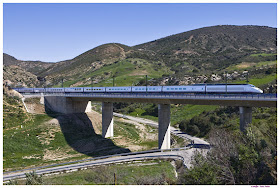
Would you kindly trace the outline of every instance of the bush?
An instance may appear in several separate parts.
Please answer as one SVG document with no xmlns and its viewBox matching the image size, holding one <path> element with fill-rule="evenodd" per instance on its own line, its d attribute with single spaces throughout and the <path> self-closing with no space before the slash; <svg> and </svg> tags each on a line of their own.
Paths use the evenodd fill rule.
<svg viewBox="0 0 280 188">
<path fill-rule="evenodd" d="M 26 185 L 41 185 L 43 184 L 42 175 L 37 175 L 35 171 L 29 173 L 25 173 L 26 177 Z"/>
</svg>

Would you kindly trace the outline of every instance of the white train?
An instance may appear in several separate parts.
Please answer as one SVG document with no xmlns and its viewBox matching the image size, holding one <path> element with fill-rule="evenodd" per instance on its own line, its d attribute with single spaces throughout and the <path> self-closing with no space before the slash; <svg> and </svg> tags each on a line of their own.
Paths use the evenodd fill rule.
<svg viewBox="0 0 280 188">
<path fill-rule="evenodd" d="M 251 84 L 193 84 L 195 85 L 177 86 L 144 86 L 122 87 L 85 87 L 63 88 L 15 88 L 13 89 L 21 93 L 44 93 L 42 92 L 51 93 L 147 93 L 145 92 L 152 93 L 206 93 L 210 94 L 219 93 L 245 93 L 258 94 L 263 93 L 263 91 Z"/>
</svg>

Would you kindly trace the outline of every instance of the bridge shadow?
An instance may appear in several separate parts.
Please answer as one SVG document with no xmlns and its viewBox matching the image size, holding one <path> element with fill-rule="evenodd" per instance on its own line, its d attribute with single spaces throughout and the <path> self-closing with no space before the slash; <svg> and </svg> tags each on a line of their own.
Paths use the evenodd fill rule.
<svg viewBox="0 0 280 188">
<path fill-rule="evenodd" d="M 121 153 L 125 153 L 132 152 L 128 149 L 122 148 L 114 144 L 112 140 L 104 138 L 100 135 L 96 133 L 94 129 L 91 121 L 86 113 L 68 114 L 62 114 L 47 112 L 48 115 L 52 117 L 58 119 L 60 127 L 66 141 L 67 141 L 68 145 L 72 147 L 76 151 L 83 154 L 93 157 L 109 155 Z"/>
</svg>

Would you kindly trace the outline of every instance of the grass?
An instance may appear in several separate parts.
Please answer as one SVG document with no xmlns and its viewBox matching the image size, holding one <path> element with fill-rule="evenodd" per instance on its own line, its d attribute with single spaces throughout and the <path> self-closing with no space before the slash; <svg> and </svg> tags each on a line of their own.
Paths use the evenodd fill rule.
<svg viewBox="0 0 280 188">
<path fill-rule="evenodd" d="M 155 62 L 149 62 L 145 60 L 136 58 L 130 58 L 123 60 L 119 61 L 112 64 L 106 65 L 94 71 L 89 74 L 83 76 L 82 78 L 78 78 L 64 82 L 64 87 L 69 87 L 74 84 L 80 81 L 84 82 L 87 79 L 92 79 L 90 78 L 99 79 L 98 83 L 93 84 L 93 86 L 112 86 L 113 82 L 113 78 L 114 76 L 115 86 L 128 86 L 135 85 L 141 81 L 145 80 L 145 75 L 148 75 L 148 79 L 157 78 L 161 77 L 163 74 L 167 74 L 172 73 L 166 66 L 162 66 Z M 83 84 L 78 87 L 92 86 L 92 84 Z M 57 87 L 61 87 L 58 84 Z"/>
<path fill-rule="evenodd" d="M 140 140 L 140 137 L 135 125 L 130 124 L 117 121 L 115 121 L 115 126 L 116 124 L 114 131 L 114 136 L 117 137 L 122 136 L 131 140 L 135 140 L 133 141 L 136 142 Z"/>
<path fill-rule="evenodd" d="M 264 61 L 266 62 L 261 62 L 257 63 L 256 67 L 268 66 L 272 66 L 277 64 L 277 61 Z"/>
<path fill-rule="evenodd" d="M 150 161 L 134 162 L 129 162 L 122 164 L 116 164 L 101 166 L 99 166 L 85 170 L 68 173 L 65 173 L 57 175 L 43 176 L 43 184 L 46 185 L 115 185 L 126 185 L 149 184 L 175 184 L 177 179 L 174 172 L 174 167 L 168 161 L 162 160 L 148 160 Z M 25 180 L 19 180 L 18 183 L 22 185 L 25 184 Z M 116 178 L 116 181 L 114 181 L 114 174 Z"/>
<path fill-rule="evenodd" d="M 273 80 L 277 80 L 277 74 L 271 74 L 269 75 L 268 75 L 258 78 L 257 77 L 249 79 L 249 84 L 252 84 L 256 86 L 257 87 L 259 87 L 265 84 L 272 82 Z M 232 83 L 245 84 L 246 82 L 246 80 L 242 80 L 244 81 L 238 81 Z"/>
<path fill-rule="evenodd" d="M 267 57 L 268 56 L 274 56 L 278 54 L 268 54 L 264 53 L 260 53 L 258 54 L 251 54 L 250 56 L 254 57 L 259 56 Z"/>
<path fill-rule="evenodd" d="M 4 130 L 3 139 L 4 140 L 3 147 L 4 154 L 3 157 L 4 165 L 3 167 L 5 171 L 19 170 L 20 169 L 51 164 L 59 162 L 59 163 L 76 160 L 88 158 L 91 156 L 99 156 L 112 154 L 109 150 L 117 152 L 120 152 L 124 146 L 114 144 L 111 140 L 102 138 L 101 135 L 92 135 L 86 127 L 83 127 L 79 128 L 75 125 L 71 124 L 72 119 L 64 123 L 68 124 L 67 132 L 63 132 L 63 128 L 59 127 L 54 133 L 53 128 L 48 125 L 43 125 L 43 123 L 53 118 L 45 114 L 41 114 L 39 115 L 31 115 L 31 117 L 23 126 L 15 125 L 15 128 Z M 158 140 L 144 140 L 140 138 L 139 131 L 135 125 L 119 122 L 116 121 L 114 131 L 115 137 L 121 137 L 128 138 L 129 142 L 138 145 L 146 146 L 146 150 L 157 148 Z M 78 142 L 89 143 L 95 143 L 99 146 L 99 150 L 88 154 L 81 152 L 75 148 Z M 59 156 L 57 153 L 65 153 L 64 159 L 53 158 L 52 160 L 48 159 L 43 159 L 46 154 L 45 151 L 50 151 L 51 153 L 55 153 Z M 156 134 L 156 131 L 149 127 L 148 131 Z M 44 142 L 49 139 L 49 143 Z M 107 150 L 102 149 L 103 146 Z"/>
<path fill-rule="evenodd" d="M 41 163 L 41 159 L 43 155 L 43 151 L 45 148 L 45 146 L 41 144 L 37 136 L 38 135 L 47 129 L 37 126 L 47 120 L 52 119 L 46 115 L 34 115 L 31 121 L 26 122 L 23 127 L 24 128 L 20 128 L 9 130 L 4 130 L 3 141 L 3 150 L 4 168 L 26 167 L 37 163 Z M 23 158 L 26 156 L 34 156 L 30 158 Z"/>
<path fill-rule="evenodd" d="M 235 65 L 232 65 L 227 68 L 226 69 L 230 71 L 236 71 L 245 70 L 249 70 L 265 66 L 270 66 L 268 67 L 272 66 L 277 65 L 277 61 L 264 61 L 262 62 L 255 63 L 253 62 L 243 62 L 239 64 Z"/>
<path fill-rule="evenodd" d="M 210 111 L 214 110 L 219 106 L 201 105 L 181 105 L 175 106 L 177 105 L 171 105 L 171 125 L 174 125 L 179 123 L 183 120 L 188 120 L 192 118 L 197 115 L 198 115 L 204 111 Z"/>
<path fill-rule="evenodd" d="M 204 111 L 209 111 L 214 110 L 219 106 L 200 105 L 187 105 L 189 104 L 183 105 L 173 105 L 172 103 L 171 108 L 171 125 L 175 125 L 179 123 L 183 120 L 186 119 L 190 119 L 197 115 L 198 115 Z M 141 108 L 137 108 L 132 112 L 128 114 L 135 117 L 139 117 L 155 121 L 157 122 L 158 121 L 158 117 L 147 115 L 145 110 Z"/>
</svg>

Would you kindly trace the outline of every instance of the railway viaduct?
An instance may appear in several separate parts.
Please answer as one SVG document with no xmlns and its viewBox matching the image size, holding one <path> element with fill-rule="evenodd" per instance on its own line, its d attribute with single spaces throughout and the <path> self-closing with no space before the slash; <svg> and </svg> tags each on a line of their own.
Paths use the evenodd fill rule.
<svg viewBox="0 0 280 188">
<path fill-rule="evenodd" d="M 198 95 L 186 94 L 151 94 L 147 93 L 141 94 L 128 93 L 112 94 L 101 94 L 97 93 L 93 94 L 89 93 L 90 94 L 73 93 L 69 94 L 65 93 L 57 93 L 49 94 L 45 93 L 44 96 L 45 109 L 65 114 L 74 113 L 83 113 L 91 110 L 91 101 L 98 101 L 102 102 L 102 136 L 106 138 L 113 137 L 113 102 L 150 103 L 154 103 L 158 104 L 158 145 L 159 149 L 170 149 L 170 104 L 183 104 L 206 105 L 233 106 L 238 106 L 240 110 L 240 130 L 244 131 L 248 124 L 252 123 L 252 107 L 277 107 L 277 94 L 264 94 L 252 95 L 248 94 L 244 95 L 238 94 L 223 95 L 203 94 Z"/>
</svg>

